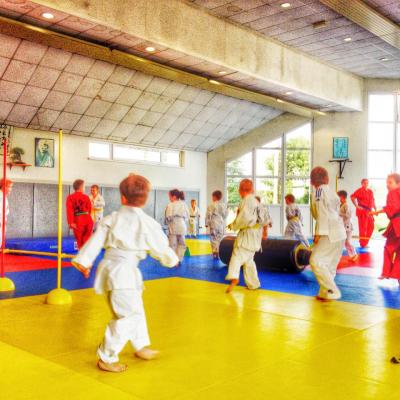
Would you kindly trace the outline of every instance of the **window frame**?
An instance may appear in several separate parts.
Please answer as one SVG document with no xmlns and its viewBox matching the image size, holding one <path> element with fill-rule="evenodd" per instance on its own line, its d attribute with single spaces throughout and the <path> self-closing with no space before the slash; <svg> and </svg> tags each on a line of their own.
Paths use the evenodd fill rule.
<svg viewBox="0 0 400 400">
<path fill-rule="evenodd" d="M 224 191 L 228 206 L 236 206 L 236 204 L 229 203 L 228 190 L 228 178 L 249 178 L 253 180 L 255 189 L 257 192 L 257 179 L 275 179 L 280 180 L 281 188 L 281 201 L 277 204 L 269 204 L 270 207 L 280 207 L 280 231 L 283 235 L 285 222 L 285 209 L 286 181 L 288 179 L 309 180 L 309 175 L 287 175 L 286 159 L 287 151 L 309 151 L 309 166 L 310 172 L 313 167 L 313 160 L 314 156 L 313 152 L 314 146 L 314 121 L 310 121 L 300 126 L 271 139 L 270 141 L 274 141 L 280 138 L 281 139 L 281 143 L 280 147 L 274 146 L 256 146 L 247 152 L 238 157 L 227 159 L 225 162 L 224 181 Z M 281 150 L 281 158 L 280 175 L 257 175 L 257 150 Z M 252 155 L 252 168 L 251 175 L 229 175 L 227 172 L 227 164 L 250 152 Z M 309 125 L 310 133 L 310 147 L 295 147 L 297 148 L 287 147 L 287 137 L 293 132 L 306 125 Z M 308 204 L 300 204 L 299 207 L 306 207 L 310 205 L 311 197 L 311 184 L 308 196 L 309 200 Z M 313 230 L 313 221 L 310 212 L 310 229 Z"/>
<path fill-rule="evenodd" d="M 159 166 L 167 167 L 172 168 L 184 168 L 184 151 L 180 150 L 157 148 L 153 148 L 142 146 L 129 145 L 129 144 L 117 142 L 110 142 L 95 140 L 89 140 L 88 145 L 88 159 L 94 161 L 103 161 L 120 163 L 135 164 L 141 164 Z M 155 152 L 159 153 L 159 161 L 150 161 L 145 159 L 128 159 L 116 158 L 114 152 L 114 147 L 129 148 L 141 151 L 148 152 Z M 98 144 L 103 144 L 109 146 L 109 158 L 103 158 L 99 157 L 91 156 L 89 151 L 91 143 Z M 163 162 L 163 153 L 176 153 L 178 156 L 178 164 L 174 164 L 166 162 Z"/>
</svg>

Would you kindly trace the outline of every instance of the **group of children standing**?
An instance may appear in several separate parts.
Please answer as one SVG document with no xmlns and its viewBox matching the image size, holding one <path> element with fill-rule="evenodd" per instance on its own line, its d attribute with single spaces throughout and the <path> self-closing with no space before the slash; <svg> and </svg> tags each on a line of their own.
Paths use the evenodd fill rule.
<svg viewBox="0 0 400 400">
<path fill-rule="evenodd" d="M 135 348 L 135 357 L 147 360 L 155 358 L 159 352 L 151 349 L 142 298 L 143 280 L 138 264 L 148 253 L 167 267 L 177 266 L 182 258 L 186 247 L 184 240 L 187 223 L 192 215 L 185 204 L 183 193 L 176 189 L 169 191 L 170 200 L 165 215 L 169 230 L 169 241 L 162 230 L 161 225 L 144 213 L 142 209 L 146 203 L 150 189 L 150 183 L 143 177 L 132 174 L 120 183 L 121 209 L 101 220 L 93 236 L 83 247 L 73 261 L 73 265 L 87 277 L 97 256 L 103 247 L 107 251 L 96 272 L 95 288 L 98 293 L 106 294 L 108 303 L 114 317 L 108 324 L 102 344 L 98 348 L 98 368 L 112 372 L 124 372 L 127 366 L 118 362 L 118 355 L 128 341 Z M 347 194 L 343 192 L 336 193 L 330 188 L 328 172 L 323 167 L 316 167 L 311 172 L 310 180 L 312 185 L 311 208 L 312 215 L 316 222 L 313 248 L 310 263 L 320 287 L 317 299 L 323 301 L 339 299 L 342 293 L 335 282 L 336 271 L 345 243 L 350 253 L 351 225 L 350 215 L 346 200 Z M 247 287 L 252 290 L 259 288 L 260 284 L 254 258 L 255 252 L 260 250 L 263 238 L 271 221 L 265 206 L 255 197 L 253 183 L 250 179 L 243 179 L 238 187 L 241 201 L 234 221 L 229 225 L 230 229 L 238 231 L 226 278 L 230 283 L 227 290 L 228 294 L 239 282 L 239 276 L 242 266 Z M 390 174 L 387 179 L 388 199 L 386 207 L 373 214 L 385 212 L 391 221 L 385 233 L 387 239 L 385 250 L 385 271 L 397 272 L 400 280 L 400 174 Z M 206 224 L 209 228 L 214 257 L 218 256 L 220 242 L 224 235 L 227 210 L 222 201 L 222 192 L 216 191 L 212 194 L 213 203 L 207 208 Z M 293 197 L 287 197 L 288 234 L 296 234 L 299 240 L 306 241 L 303 233 L 298 229 L 301 222 L 301 214 L 294 204 Z M 399 358 L 393 357 L 392 362 L 399 363 Z"/>
</svg>

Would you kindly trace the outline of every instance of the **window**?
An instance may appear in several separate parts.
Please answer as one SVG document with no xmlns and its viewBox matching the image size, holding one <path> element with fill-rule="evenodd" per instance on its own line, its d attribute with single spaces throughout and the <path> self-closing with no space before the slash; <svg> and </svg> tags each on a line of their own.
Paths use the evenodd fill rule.
<svg viewBox="0 0 400 400">
<path fill-rule="evenodd" d="M 161 150 L 141 148 L 127 145 L 97 142 L 89 142 L 89 158 L 92 159 L 108 160 L 130 162 L 141 162 L 166 165 L 179 167 L 181 164 L 181 151 L 165 150 Z"/>
<path fill-rule="evenodd" d="M 227 163 L 226 166 L 226 178 L 227 198 L 228 206 L 233 210 L 238 206 L 240 201 L 240 197 L 238 193 L 238 186 L 240 181 L 245 178 L 252 178 L 253 162 L 253 153 L 251 152 Z"/>
<path fill-rule="evenodd" d="M 111 145 L 108 143 L 91 142 L 90 144 L 89 142 L 89 158 L 99 159 L 103 159 L 107 160 L 111 159 Z"/>
<path fill-rule="evenodd" d="M 226 189 L 229 208 L 234 210 L 240 202 L 238 187 L 240 180 L 247 177 L 253 180 L 256 192 L 269 207 L 274 223 L 272 234 L 282 234 L 284 226 L 284 196 L 289 193 L 293 194 L 302 211 L 306 232 L 311 230 L 311 218 L 309 209 L 310 195 L 310 187 L 309 176 L 311 168 L 312 134 L 312 124 L 306 124 L 265 144 L 238 158 L 226 163 Z"/>
<path fill-rule="evenodd" d="M 386 178 L 389 173 L 396 171 L 400 171 L 400 95 L 388 93 L 384 94 L 370 94 L 368 101 L 368 142 L 367 165 L 367 174 L 370 181 L 370 186 L 374 190 L 376 203 L 378 207 L 384 205 L 386 200 Z M 388 221 L 384 214 L 380 214 L 376 220 L 376 228 L 379 230 L 387 225 Z"/>
</svg>

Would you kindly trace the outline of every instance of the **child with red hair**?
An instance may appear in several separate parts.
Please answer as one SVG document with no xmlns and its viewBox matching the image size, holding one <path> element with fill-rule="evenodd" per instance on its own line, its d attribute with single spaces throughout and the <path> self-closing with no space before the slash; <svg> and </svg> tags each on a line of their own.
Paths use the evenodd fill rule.
<svg viewBox="0 0 400 400">
<path fill-rule="evenodd" d="M 149 180 L 141 176 L 132 174 L 121 182 L 120 189 L 122 208 L 101 220 L 95 233 L 80 251 L 72 263 L 85 277 L 89 276 L 92 265 L 103 247 L 106 249 L 105 255 L 97 269 L 94 287 L 97 293 L 105 294 L 113 316 L 106 329 L 104 339 L 97 352 L 99 358 L 98 367 L 102 370 L 110 372 L 122 372 L 127 369 L 127 365 L 119 363 L 119 354 L 129 341 L 134 348 L 136 357 L 147 360 L 153 359 L 157 356 L 158 352 L 149 348 L 150 342 L 142 296 L 143 286 L 143 277 L 138 267 L 140 261 L 146 258 L 147 254 L 159 260 L 164 266 L 171 267 L 176 266 L 179 260 L 168 244 L 168 240 L 159 224 L 142 210 L 147 201 L 150 188 Z"/>
<path fill-rule="evenodd" d="M 315 167 L 311 172 L 310 178 L 313 189 L 311 200 L 311 211 L 316 223 L 315 229 L 314 244 L 310 261 L 311 267 L 320 285 L 320 289 L 316 299 L 326 301 L 338 299 L 341 297 L 341 293 L 335 282 L 336 270 L 341 257 L 344 244 L 346 238 L 346 234 L 342 219 L 339 214 L 340 202 L 338 195 L 329 187 L 329 176 L 327 170 L 321 167 Z"/>
<path fill-rule="evenodd" d="M 230 293 L 239 282 L 240 269 L 243 266 L 244 277 L 247 288 L 253 290 L 260 288 L 260 283 L 254 258 L 255 253 L 261 249 L 261 239 L 262 233 L 260 228 L 263 224 L 259 219 L 259 204 L 254 194 L 253 182 L 249 179 L 244 179 L 240 182 L 239 189 L 239 193 L 242 199 L 239 206 L 235 220 L 229 226 L 230 229 L 238 232 L 228 269 L 228 273 L 225 279 L 230 281 L 230 285 L 228 286 L 227 293 Z"/>
</svg>

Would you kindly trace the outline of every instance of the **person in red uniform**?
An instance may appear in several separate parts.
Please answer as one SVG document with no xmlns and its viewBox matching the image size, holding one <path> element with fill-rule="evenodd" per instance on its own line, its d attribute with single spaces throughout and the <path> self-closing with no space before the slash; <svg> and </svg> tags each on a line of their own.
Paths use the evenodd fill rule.
<svg viewBox="0 0 400 400">
<path fill-rule="evenodd" d="M 358 219 L 359 231 L 359 242 L 361 247 L 363 248 L 367 247 L 374 230 L 374 219 L 372 211 L 376 210 L 374 195 L 372 190 L 368 187 L 369 183 L 368 179 L 363 179 L 361 182 L 361 187 L 358 189 L 351 195 L 351 199 L 356 208 L 356 214 Z"/>
<path fill-rule="evenodd" d="M 376 215 L 385 212 L 390 221 L 389 225 L 383 235 L 386 237 L 386 241 L 384 251 L 384 262 L 382 274 L 380 279 L 392 278 L 397 279 L 400 285 L 400 174 L 394 173 L 387 176 L 387 183 L 388 193 L 385 207 L 381 210 L 377 210 L 371 214 Z"/>
<path fill-rule="evenodd" d="M 91 199 L 84 192 L 85 187 L 83 180 L 79 179 L 73 182 L 74 193 L 68 196 L 66 203 L 68 224 L 73 231 L 77 242 L 78 249 L 81 249 L 84 244 L 88 241 L 93 231 L 93 221 L 91 215 Z"/>
</svg>

